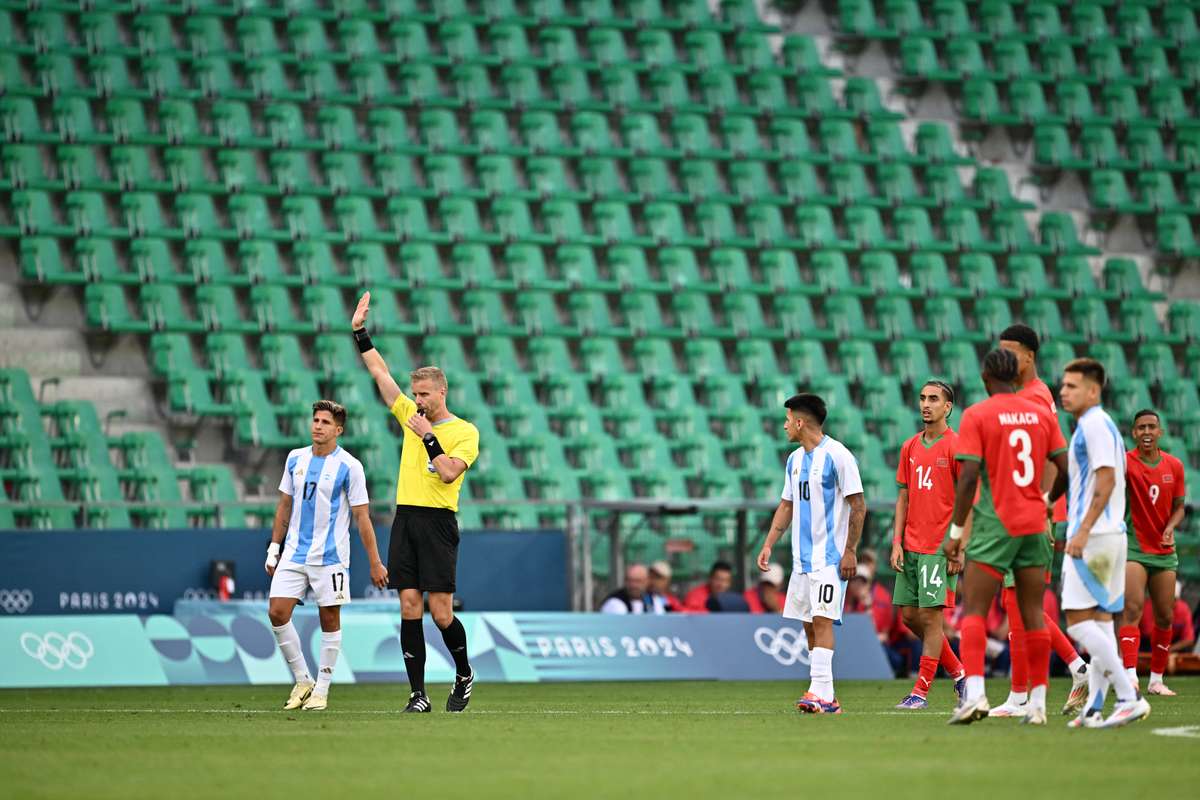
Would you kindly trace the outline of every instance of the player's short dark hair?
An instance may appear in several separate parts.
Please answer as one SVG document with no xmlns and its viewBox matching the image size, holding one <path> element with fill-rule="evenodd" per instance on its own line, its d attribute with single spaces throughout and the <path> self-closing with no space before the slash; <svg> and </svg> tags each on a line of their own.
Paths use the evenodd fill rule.
<svg viewBox="0 0 1200 800">
<path fill-rule="evenodd" d="M 1103 388 L 1106 382 L 1106 373 L 1104 367 L 1098 360 L 1090 358 L 1077 358 L 1066 364 L 1063 371 L 1080 374 L 1096 383 Z"/>
<path fill-rule="evenodd" d="M 709 575 L 711 576 L 720 571 L 733 572 L 733 567 L 728 561 L 719 560 L 714 562 L 710 569 Z"/>
<path fill-rule="evenodd" d="M 337 425 L 345 428 L 346 416 L 346 409 L 338 403 L 325 399 L 321 399 L 313 404 L 312 409 L 314 417 L 318 411 L 325 411 L 330 413 Z"/>
<path fill-rule="evenodd" d="M 931 378 L 924 383 L 923 386 L 934 386 L 940 389 L 943 393 L 947 402 L 955 403 L 955 392 L 951 385 L 939 379 L 935 379 Z"/>
<path fill-rule="evenodd" d="M 818 425 L 823 425 L 827 415 L 827 407 L 824 401 L 817 395 L 810 393 L 802 393 L 793 396 L 784 402 L 784 407 L 794 412 L 802 413 L 814 419 Z"/>
<path fill-rule="evenodd" d="M 1017 381 L 1019 373 L 1019 365 L 1016 357 L 1011 351 L 1000 348 L 996 348 L 987 353 L 982 362 L 982 370 L 984 375 L 1003 383 L 1013 384 Z"/>
<path fill-rule="evenodd" d="M 1039 349 L 1039 338 L 1036 332 L 1030 327 L 1020 323 L 1011 325 L 1002 332 L 999 337 L 999 341 L 1014 341 L 1020 344 L 1032 352 L 1036 353 Z"/>
<path fill-rule="evenodd" d="M 1144 416 L 1154 416 L 1156 420 L 1161 426 L 1161 418 L 1159 412 L 1151 408 L 1145 408 L 1137 411 L 1133 416 L 1131 425 L 1136 426 L 1137 420 Z"/>
</svg>

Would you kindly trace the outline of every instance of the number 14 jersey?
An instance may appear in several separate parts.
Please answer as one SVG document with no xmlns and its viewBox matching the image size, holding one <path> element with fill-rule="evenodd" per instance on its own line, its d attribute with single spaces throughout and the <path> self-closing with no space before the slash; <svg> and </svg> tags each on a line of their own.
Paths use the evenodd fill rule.
<svg viewBox="0 0 1200 800">
<path fill-rule="evenodd" d="M 951 523 L 959 466 L 955 458 L 958 436 L 953 429 L 947 429 L 944 434 L 932 443 L 926 443 L 923 431 L 909 439 L 901 448 L 897 474 L 897 484 L 908 490 L 907 506 L 902 547 L 909 552 L 931 555 L 938 553 Z"/>
<path fill-rule="evenodd" d="M 1041 481 L 1048 457 L 1067 451 L 1066 443 L 1056 420 L 1044 406 L 1010 393 L 996 394 L 968 408 L 963 416 L 959 431 L 957 459 L 982 462 L 980 489 L 974 512 L 978 517 L 999 522 L 1011 537 L 1045 533 L 1047 519 L 1046 507 L 1042 498 Z"/>
</svg>

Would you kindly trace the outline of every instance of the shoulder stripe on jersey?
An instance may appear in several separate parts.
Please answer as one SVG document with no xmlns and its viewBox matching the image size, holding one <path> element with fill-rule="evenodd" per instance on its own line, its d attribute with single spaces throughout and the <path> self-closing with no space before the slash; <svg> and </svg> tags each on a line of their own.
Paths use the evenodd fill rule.
<svg viewBox="0 0 1200 800">
<path fill-rule="evenodd" d="M 833 458 L 827 453 L 824 462 L 822 472 L 823 513 L 824 517 L 826 537 L 825 544 L 825 557 L 827 565 L 836 564 L 840 561 L 837 551 L 837 544 L 834 532 L 835 521 L 834 516 L 838 478 Z"/>
</svg>

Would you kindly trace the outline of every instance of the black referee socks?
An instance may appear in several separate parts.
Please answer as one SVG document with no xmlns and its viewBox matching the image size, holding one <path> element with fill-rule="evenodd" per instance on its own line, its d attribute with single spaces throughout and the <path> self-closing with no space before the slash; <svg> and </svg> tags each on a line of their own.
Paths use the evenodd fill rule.
<svg viewBox="0 0 1200 800">
<path fill-rule="evenodd" d="M 423 620 L 419 618 L 414 620 L 402 619 L 400 635 L 405 667 L 411 687 L 411 691 L 425 693 L 425 676 L 426 648 L 423 630 Z"/>
<path fill-rule="evenodd" d="M 444 642 L 455 663 L 457 675 L 465 678 L 471 674 L 471 670 L 467 653 L 467 639 L 464 627 L 458 618 L 454 617 L 449 625 L 441 630 Z"/>
</svg>

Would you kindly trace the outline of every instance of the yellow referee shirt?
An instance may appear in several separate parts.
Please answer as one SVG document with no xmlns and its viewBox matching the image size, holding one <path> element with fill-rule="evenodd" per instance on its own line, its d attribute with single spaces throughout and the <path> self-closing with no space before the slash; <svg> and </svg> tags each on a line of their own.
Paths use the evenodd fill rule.
<svg viewBox="0 0 1200 800">
<path fill-rule="evenodd" d="M 403 446 L 397 484 L 396 504 L 440 508 L 457 512 L 459 495 L 466 471 L 450 484 L 443 482 L 430 462 L 421 438 L 404 426 Z M 456 416 L 433 424 L 433 431 L 447 456 L 461 459 L 469 468 L 477 458 L 479 449 L 479 433 L 474 425 Z M 402 392 L 390 409 L 393 416 L 403 424 L 417 411 L 416 403 Z"/>
</svg>

